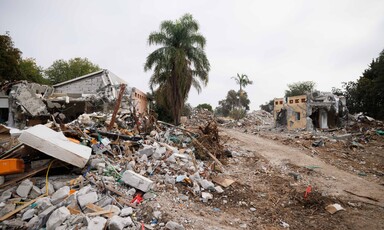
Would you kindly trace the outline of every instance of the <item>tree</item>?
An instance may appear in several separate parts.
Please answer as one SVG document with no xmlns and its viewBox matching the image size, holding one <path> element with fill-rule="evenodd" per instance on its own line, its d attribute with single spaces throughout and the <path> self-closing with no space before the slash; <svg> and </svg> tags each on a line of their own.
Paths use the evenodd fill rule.
<svg viewBox="0 0 384 230">
<path fill-rule="evenodd" d="M 197 105 L 197 107 L 195 108 L 202 109 L 206 109 L 212 112 L 213 110 L 212 111 L 212 106 L 210 104 L 204 103 L 202 104 Z"/>
<path fill-rule="evenodd" d="M 31 58 L 21 59 L 19 66 L 21 79 L 22 79 L 34 82 L 41 84 L 48 84 L 49 82 L 48 80 L 43 77 L 43 69 L 42 67 L 37 65 L 35 59 Z"/>
<path fill-rule="evenodd" d="M 285 97 L 297 96 L 302 95 L 309 93 L 313 91 L 316 84 L 312 81 L 304 81 L 302 82 L 298 82 L 290 84 L 288 84 L 288 87 L 289 89 L 285 91 Z"/>
<path fill-rule="evenodd" d="M 174 22 L 169 20 L 161 22 L 160 31 L 151 33 L 148 39 L 149 45 L 157 45 L 161 47 L 152 52 L 147 58 L 144 68 L 145 71 L 154 70 L 149 82 L 151 89 L 158 87 L 156 92 L 161 94 L 166 99 L 164 104 L 167 104 L 172 112 L 172 117 L 175 124 L 180 124 L 180 119 L 181 111 L 186 100 L 192 85 L 200 93 L 202 83 L 205 87 L 208 82 L 208 73 L 210 69 L 210 65 L 205 53 L 204 49 L 206 42 L 205 38 L 199 33 L 199 26 L 196 20 L 190 14 L 186 14 Z"/>
<path fill-rule="evenodd" d="M 226 99 L 219 101 L 219 106 L 216 108 L 215 113 L 219 115 L 225 116 L 229 116 L 233 115 L 236 116 L 232 118 L 238 119 L 245 115 L 246 111 L 250 110 L 249 109 L 250 100 L 249 100 L 246 92 L 242 91 L 242 93 L 238 92 L 234 90 L 230 90 L 227 94 Z"/>
<path fill-rule="evenodd" d="M 267 102 L 266 103 L 259 106 L 260 108 L 261 109 L 266 111 L 270 113 L 272 113 L 274 109 L 274 100 L 269 100 L 271 101 Z"/>
<path fill-rule="evenodd" d="M 352 81 L 343 83 L 344 93 L 347 99 L 347 107 L 351 113 L 364 112 L 368 115 L 373 117 L 377 119 L 384 119 L 384 53 L 384 49 L 375 60 L 373 59 L 369 66 L 363 73 L 356 82 Z"/>
<path fill-rule="evenodd" d="M 236 84 L 238 84 L 240 88 L 240 93 L 242 90 L 242 88 L 244 88 L 248 85 L 254 84 L 253 83 L 253 81 L 249 80 L 248 76 L 244 74 L 239 75 L 238 72 L 236 77 L 232 77 L 236 82 Z"/>
<path fill-rule="evenodd" d="M 5 35 L 0 35 L 0 81 L 9 80 L 7 81 L 16 80 L 21 80 L 19 65 L 21 61 L 21 56 L 22 52 L 17 48 L 14 47 L 14 44 L 10 35 L 8 31 Z"/>
<path fill-rule="evenodd" d="M 9 81 L 20 80 L 25 80 L 43 84 L 47 83 L 46 79 L 43 76 L 43 68 L 37 65 L 35 59 L 31 58 L 22 59 L 22 53 L 19 49 L 14 47 L 14 44 L 10 35 L 8 31 L 5 35 L 0 35 L 0 82 L 5 80 Z"/>
<path fill-rule="evenodd" d="M 77 57 L 66 61 L 61 59 L 54 61 L 52 65 L 45 70 L 45 73 L 49 80 L 51 84 L 56 84 L 65 81 L 94 72 L 95 72 L 101 69 L 98 65 L 91 62 L 86 58 Z"/>
</svg>

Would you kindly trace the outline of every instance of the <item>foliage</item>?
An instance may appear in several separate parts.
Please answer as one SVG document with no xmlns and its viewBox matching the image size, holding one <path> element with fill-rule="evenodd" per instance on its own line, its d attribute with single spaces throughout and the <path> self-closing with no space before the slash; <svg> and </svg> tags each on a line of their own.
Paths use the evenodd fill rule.
<svg viewBox="0 0 384 230">
<path fill-rule="evenodd" d="M 54 61 L 52 65 L 45 70 L 45 73 L 49 80 L 51 84 L 55 84 L 69 80 L 81 76 L 100 70 L 99 66 L 91 62 L 86 58 L 75 57 L 67 61 L 61 59 Z"/>
<path fill-rule="evenodd" d="M 356 82 L 352 81 L 343 83 L 344 93 L 347 99 L 347 106 L 350 113 L 364 112 L 368 115 L 373 117 L 377 119 L 384 119 L 384 49 L 380 54 L 378 58 L 374 59 L 369 65 L 369 68 L 364 71 L 362 75 Z"/>
<path fill-rule="evenodd" d="M 31 58 L 26 58 L 28 59 L 23 59 L 21 60 L 19 65 L 21 78 L 30 81 L 35 82 L 41 84 L 48 84 L 49 82 L 48 80 L 43 77 L 43 69 L 42 67 L 37 65 L 35 59 Z"/>
<path fill-rule="evenodd" d="M 19 80 L 21 79 L 19 66 L 21 60 L 21 56 L 22 52 L 17 48 L 14 47 L 14 44 L 8 32 L 4 35 L 0 35 L 0 80 L 2 81 L 7 80 L 11 81 L 12 80 Z"/>
<path fill-rule="evenodd" d="M 261 109 L 266 111 L 270 113 L 272 113 L 274 109 L 274 100 L 269 100 L 271 101 L 267 102 L 266 103 L 259 106 L 260 108 Z"/>
<path fill-rule="evenodd" d="M 244 88 L 248 85 L 254 84 L 253 83 L 253 81 L 249 80 L 248 76 L 244 74 L 239 75 L 238 72 L 236 77 L 232 77 L 236 82 L 236 84 L 238 84 L 240 88 L 240 90 L 241 92 L 243 87 Z"/>
<path fill-rule="evenodd" d="M 148 41 L 149 45 L 156 45 L 161 46 L 147 57 L 144 69 L 145 71 L 154 70 L 150 79 L 149 84 L 151 88 L 158 87 L 156 92 L 166 99 L 161 102 L 163 107 L 169 108 L 172 112 L 172 117 L 175 124 L 179 124 L 181 112 L 192 85 L 199 93 L 201 90 L 201 85 L 206 86 L 208 79 L 208 73 L 210 69 L 210 65 L 205 53 L 204 49 L 206 42 L 205 38 L 199 33 L 199 26 L 196 20 L 190 14 L 186 14 L 176 21 L 162 21 L 159 32 L 154 32 L 149 35 Z"/>
<path fill-rule="evenodd" d="M 305 81 L 301 82 L 295 82 L 297 83 L 288 84 L 288 90 L 285 91 L 285 97 L 297 96 L 312 92 L 315 88 L 315 82 L 311 81 Z"/>
<path fill-rule="evenodd" d="M 250 101 L 246 92 L 242 91 L 241 93 L 234 90 L 229 90 L 231 91 L 228 91 L 226 99 L 219 101 L 219 106 L 216 108 L 215 113 L 219 115 L 226 116 L 230 116 L 236 119 L 236 118 L 240 116 L 236 114 L 242 114 L 239 112 L 243 111 L 245 112 L 249 110 L 249 107 Z"/>
<path fill-rule="evenodd" d="M 197 105 L 197 107 L 195 108 L 202 109 L 206 109 L 212 112 L 213 110 L 211 105 L 206 103 L 201 104 Z"/>
<path fill-rule="evenodd" d="M 241 108 L 237 108 L 233 109 L 231 112 L 230 110 L 229 116 L 233 118 L 234 119 L 238 120 L 245 117 L 247 111 L 245 109 Z"/>
</svg>

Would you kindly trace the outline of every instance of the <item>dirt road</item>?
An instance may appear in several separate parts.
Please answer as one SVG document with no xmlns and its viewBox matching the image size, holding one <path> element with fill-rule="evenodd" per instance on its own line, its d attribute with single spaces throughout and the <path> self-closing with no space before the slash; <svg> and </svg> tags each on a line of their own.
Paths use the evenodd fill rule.
<svg viewBox="0 0 384 230">
<path fill-rule="evenodd" d="M 358 195 L 372 198 L 379 201 L 377 202 L 363 198 L 364 202 L 369 202 L 384 207 L 384 187 L 375 183 L 367 181 L 360 177 L 339 169 L 322 161 L 321 159 L 309 155 L 306 152 L 299 149 L 286 146 L 272 140 L 244 133 L 231 129 L 225 129 L 225 132 L 232 137 L 240 140 L 240 143 L 243 148 L 250 151 L 254 151 L 267 159 L 272 164 L 276 166 L 282 166 L 288 163 L 301 167 L 312 166 L 316 166 L 316 171 L 320 172 L 321 176 L 315 175 L 310 178 L 313 184 L 320 187 L 322 190 L 330 195 L 343 196 L 350 198 L 357 199 L 357 196 L 351 197 L 351 195 L 345 192 L 345 190 L 352 192 Z"/>
</svg>

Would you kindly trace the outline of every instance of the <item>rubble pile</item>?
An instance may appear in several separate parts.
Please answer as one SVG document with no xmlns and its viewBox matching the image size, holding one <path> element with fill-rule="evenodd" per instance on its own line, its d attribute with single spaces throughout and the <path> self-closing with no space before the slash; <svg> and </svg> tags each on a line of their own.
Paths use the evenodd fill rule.
<svg viewBox="0 0 384 230">
<path fill-rule="evenodd" d="M 214 119 L 214 113 L 206 109 L 200 109 L 196 108 L 194 109 L 193 109 L 190 116 L 182 123 L 186 126 L 191 127 L 202 126 L 207 125 L 208 122 Z"/>
<path fill-rule="evenodd" d="M 211 177 L 217 174 L 216 168 L 221 167 L 221 162 L 217 159 L 222 157 L 223 148 L 220 142 L 216 123 L 211 121 L 193 131 L 161 122 L 156 122 L 149 116 L 130 117 L 126 114 L 120 114 L 111 130 L 107 129 L 111 123 L 109 116 L 101 113 L 83 114 L 70 123 L 60 125 L 53 122 L 46 125 L 37 125 L 23 131 L 18 139 L 20 143 L 0 155 L 0 159 L 13 167 L 14 156 L 19 156 L 23 173 L 4 173 L 2 177 L 4 180 L 0 186 L 0 228 L 57 229 L 184 229 L 183 225 L 171 220 L 156 203 L 156 194 L 171 190 L 176 192 L 181 200 L 198 199 L 202 202 L 208 202 L 217 194 L 224 191 L 218 183 L 214 184 Z M 153 128 L 147 136 L 145 131 L 149 127 Z M 149 207 L 151 212 L 146 211 Z M 133 121 L 133 125 L 128 124 Z"/>
<path fill-rule="evenodd" d="M 273 115 L 268 112 L 264 110 L 256 110 L 258 111 L 253 111 L 249 113 L 243 118 L 237 121 L 233 120 L 229 122 L 224 124 L 224 127 L 229 128 L 244 128 L 248 131 L 254 132 L 262 128 L 268 128 L 272 127 L 274 123 L 273 119 Z"/>
</svg>

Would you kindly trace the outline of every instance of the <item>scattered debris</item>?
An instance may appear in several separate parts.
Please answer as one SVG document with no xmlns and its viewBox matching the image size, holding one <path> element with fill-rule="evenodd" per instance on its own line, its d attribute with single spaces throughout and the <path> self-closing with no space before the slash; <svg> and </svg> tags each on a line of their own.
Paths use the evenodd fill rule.
<svg viewBox="0 0 384 230">
<path fill-rule="evenodd" d="M 341 210 L 346 210 L 339 204 L 334 203 L 336 204 L 332 204 L 325 207 L 326 211 L 330 213 L 331 214 L 333 214 Z"/>
</svg>

